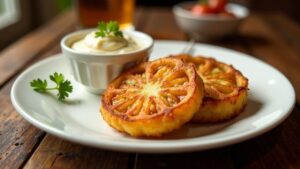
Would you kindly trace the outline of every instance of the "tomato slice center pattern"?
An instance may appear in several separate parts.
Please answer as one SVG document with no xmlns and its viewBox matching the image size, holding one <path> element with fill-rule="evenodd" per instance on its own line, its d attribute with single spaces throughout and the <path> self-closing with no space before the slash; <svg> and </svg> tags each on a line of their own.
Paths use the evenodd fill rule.
<svg viewBox="0 0 300 169">
<path fill-rule="evenodd" d="M 183 102 L 189 93 L 188 89 L 191 84 L 195 83 L 192 79 L 191 75 L 189 75 L 189 71 L 193 71 L 191 66 L 189 69 L 181 69 L 178 67 L 182 66 L 172 62 L 167 61 L 157 64 L 154 63 L 146 66 L 144 70 L 132 73 L 126 74 L 116 87 L 110 89 L 110 92 L 113 93 L 111 99 L 112 110 L 116 113 L 125 115 L 134 118 L 151 116 L 163 113 L 164 110 L 171 108 Z"/>
</svg>

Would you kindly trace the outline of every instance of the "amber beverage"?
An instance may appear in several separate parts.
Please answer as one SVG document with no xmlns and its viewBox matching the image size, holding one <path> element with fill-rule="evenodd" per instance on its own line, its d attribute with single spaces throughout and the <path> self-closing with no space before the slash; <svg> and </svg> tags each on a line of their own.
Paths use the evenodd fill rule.
<svg viewBox="0 0 300 169">
<path fill-rule="evenodd" d="M 111 20 L 113 20 L 117 21 L 122 29 L 131 28 L 133 27 L 133 17 L 135 5 L 135 0 L 77 0 L 77 5 L 79 21 L 82 27 L 95 27 L 99 21 L 103 21 L 107 22 Z"/>
</svg>

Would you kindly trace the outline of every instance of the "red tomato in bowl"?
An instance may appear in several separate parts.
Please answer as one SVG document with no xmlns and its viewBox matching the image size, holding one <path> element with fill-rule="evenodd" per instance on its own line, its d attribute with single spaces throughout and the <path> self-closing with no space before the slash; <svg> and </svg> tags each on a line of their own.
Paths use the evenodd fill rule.
<svg viewBox="0 0 300 169">
<path fill-rule="evenodd" d="M 214 13 L 211 7 L 207 5 L 196 5 L 192 7 L 191 12 L 196 15 L 198 15 L 209 14 Z"/>
<path fill-rule="evenodd" d="M 203 1 L 199 1 L 199 3 L 195 5 L 191 8 L 191 12 L 196 15 L 213 14 L 221 13 L 221 12 L 225 11 L 225 7 L 227 3 L 227 0 L 201 0 Z"/>
<path fill-rule="evenodd" d="M 227 0 L 208 0 L 208 4 L 212 9 L 215 13 L 220 13 L 218 12 L 224 11 L 225 7 L 226 3 L 227 5 Z"/>
</svg>

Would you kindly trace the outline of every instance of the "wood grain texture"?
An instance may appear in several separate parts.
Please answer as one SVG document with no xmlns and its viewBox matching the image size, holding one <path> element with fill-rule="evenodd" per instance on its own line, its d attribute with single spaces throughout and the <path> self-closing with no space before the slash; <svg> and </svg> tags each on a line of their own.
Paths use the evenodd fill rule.
<svg viewBox="0 0 300 169">
<path fill-rule="evenodd" d="M 0 127 L 0 168 L 6 167 L 10 169 L 11 168 L 20 168 L 29 158 L 45 135 L 45 133 L 31 125 L 20 115 L 15 111 L 11 103 L 10 98 L 10 90 L 15 78 L 14 78 L 5 84 L 5 85 L 0 91 Z M 42 53 L 36 58 L 31 61 L 31 63 L 23 67 L 21 71 L 34 63 L 59 52 L 60 51 L 59 44 L 47 50 L 49 51 Z"/>
<path fill-rule="evenodd" d="M 32 59 L 40 54 L 46 50 L 49 45 L 50 47 L 54 43 L 58 43 L 63 35 L 67 33 L 70 27 L 74 27 L 75 21 L 74 15 L 75 15 L 73 11 L 69 11 L 59 16 L 50 22 L 33 32 L 23 37 L 23 38 L 4 50 L 0 54 L 0 73 L 1 71 L 0 80 L 0 86 L 1 86 L 16 73 L 27 63 Z"/>
<path fill-rule="evenodd" d="M 7 169 L 15 168 L 19 168 L 27 158 L 31 155 L 32 151 L 36 145 L 36 143 L 39 143 L 43 135 L 43 132 L 32 126 L 23 118 L 15 111 L 11 104 L 9 94 L 10 94 L 10 90 L 12 83 L 13 79 L 10 83 L 0 90 L 0 122 L 1 120 L 0 127 L 0 168 L 9 168 Z"/>
<path fill-rule="evenodd" d="M 129 159 L 132 154 L 108 151 L 87 147 L 65 141 L 61 139 L 48 135 L 47 135 L 40 145 L 36 151 L 27 163 L 24 168 L 27 169 L 63 169 L 117 169 L 126 169 L 130 166 Z"/>
<path fill-rule="evenodd" d="M 293 20 L 283 13 L 277 13 L 273 14 L 268 14 L 262 15 L 262 17 L 272 28 L 273 29 L 280 33 L 280 35 L 284 38 L 284 42 L 288 44 L 288 45 L 292 47 L 300 53 L 300 27 L 298 23 Z"/>
<path fill-rule="evenodd" d="M 172 13 L 170 8 L 144 8 L 143 11 L 144 14 L 142 20 L 140 25 L 139 23 L 138 29 L 150 35 L 155 39 L 165 39 L 182 40 L 186 40 L 187 38 L 186 34 L 181 31 L 175 21 Z"/>
<path fill-rule="evenodd" d="M 136 158 L 135 165 L 134 169 L 183 169 L 196 168 L 215 169 L 219 168 L 228 169 L 234 169 L 234 162 L 231 155 L 230 148 L 222 148 L 220 149 L 212 150 L 200 152 L 191 153 L 173 154 L 138 154 Z"/>
</svg>

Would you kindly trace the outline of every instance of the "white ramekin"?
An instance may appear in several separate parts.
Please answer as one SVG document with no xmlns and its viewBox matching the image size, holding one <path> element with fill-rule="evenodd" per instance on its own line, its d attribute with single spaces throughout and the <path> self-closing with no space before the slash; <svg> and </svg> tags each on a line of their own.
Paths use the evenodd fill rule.
<svg viewBox="0 0 300 169">
<path fill-rule="evenodd" d="M 96 54 L 79 52 L 72 49 L 71 46 L 73 43 L 81 39 L 86 35 L 94 29 L 87 29 L 74 32 L 67 35 L 62 39 L 60 44 L 63 53 L 68 59 L 71 66 L 72 72 L 75 80 L 85 86 L 87 90 L 93 93 L 98 94 L 103 92 L 106 88 L 109 82 L 114 78 L 120 74 L 123 70 L 135 65 L 139 63 L 147 60 L 153 46 L 153 39 L 148 35 L 144 33 L 136 31 L 129 30 L 127 31 L 123 31 L 123 33 L 131 37 L 137 41 L 142 44 L 142 48 L 136 51 L 131 52 L 124 54 Z"/>
<path fill-rule="evenodd" d="M 236 16 L 234 17 L 222 17 L 213 14 L 209 15 L 201 16 L 197 16 L 193 14 L 188 10 L 198 2 L 194 1 L 186 1 L 175 5 L 173 8 L 173 14 L 175 15 L 175 19 L 181 29 L 189 34 L 193 38 L 197 40 L 207 40 L 216 39 L 225 36 L 233 34 L 236 32 L 239 25 L 244 19 L 248 17 L 250 11 L 246 7 L 236 4 L 230 3 L 226 5 L 226 9 L 231 12 Z"/>
</svg>

